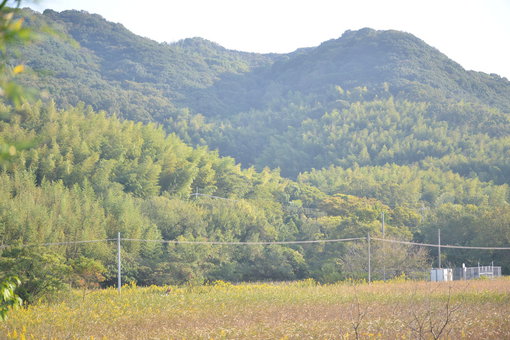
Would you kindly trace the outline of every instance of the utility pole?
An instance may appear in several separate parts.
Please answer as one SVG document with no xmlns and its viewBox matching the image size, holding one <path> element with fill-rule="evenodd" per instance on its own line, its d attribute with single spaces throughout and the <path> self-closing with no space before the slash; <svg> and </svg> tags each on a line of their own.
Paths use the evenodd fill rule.
<svg viewBox="0 0 510 340">
<path fill-rule="evenodd" d="M 441 238 L 440 229 L 438 229 L 438 268 L 441 269 Z"/>
<path fill-rule="evenodd" d="M 385 249 L 386 245 L 385 241 L 383 241 L 383 280 L 386 281 L 386 254 Z M 385 240 L 385 219 L 384 210 L 382 213 L 382 234 L 383 240 Z"/>
<path fill-rule="evenodd" d="M 367 235 L 368 247 L 368 282 L 370 285 L 371 281 L 371 244 L 370 235 L 369 231 Z"/>
<path fill-rule="evenodd" d="M 118 264 L 118 291 L 120 294 L 121 290 L 121 234 L 122 233 L 118 232 L 117 247 L 118 256 L 117 260 Z"/>
</svg>

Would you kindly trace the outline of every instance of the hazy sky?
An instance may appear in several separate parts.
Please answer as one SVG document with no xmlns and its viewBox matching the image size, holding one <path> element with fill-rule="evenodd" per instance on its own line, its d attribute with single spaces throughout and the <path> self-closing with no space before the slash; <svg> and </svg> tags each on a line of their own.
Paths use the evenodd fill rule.
<svg viewBox="0 0 510 340">
<path fill-rule="evenodd" d="M 215 42 L 227 48 L 251 52 L 290 52 L 301 47 L 317 46 L 324 41 L 341 36 L 344 31 L 368 27 L 376 29 L 394 29 L 410 32 L 441 51 L 467 69 L 499 74 L 510 79 L 510 0 L 154 0 L 150 1 L 120 0 L 39 0 L 37 5 L 27 4 L 38 11 L 49 8 L 59 11 L 67 9 L 80 9 L 99 14 L 110 21 L 119 22 L 134 33 L 159 41 L 173 42 L 184 38 L 201 37 Z"/>
</svg>

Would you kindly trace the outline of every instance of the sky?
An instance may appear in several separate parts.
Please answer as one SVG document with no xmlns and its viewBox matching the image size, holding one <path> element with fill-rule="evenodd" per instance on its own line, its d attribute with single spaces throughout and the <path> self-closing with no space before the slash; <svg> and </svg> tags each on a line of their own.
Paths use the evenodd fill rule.
<svg viewBox="0 0 510 340">
<path fill-rule="evenodd" d="M 510 80 L 510 0 L 154 0 L 150 1 L 130 0 L 37 0 L 21 4 L 42 12 L 46 7 L 57 11 L 76 9 L 99 14 L 109 21 L 121 23 L 128 29 L 136 34 L 161 42 L 174 42 L 184 38 L 201 37 L 219 44 L 225 48 L 248 52 L 269 53 L 288 53 L 302 47 L 317 46 L 326 40 L 339 38 L 346 30 L 354 30 L 366 27 L 383 30 L 394 29 L 411 33 L 442 52 L 467 69 L 497 74 Z"/>
</svg>

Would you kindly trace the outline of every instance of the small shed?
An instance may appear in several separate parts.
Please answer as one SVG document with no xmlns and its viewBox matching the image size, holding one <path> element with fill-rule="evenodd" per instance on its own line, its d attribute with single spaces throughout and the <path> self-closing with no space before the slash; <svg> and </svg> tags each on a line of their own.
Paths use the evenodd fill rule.
<svg viewBox="0 0 510 340">
<path fill-rule="evenodd" d="M 453 281 L 453 270 L 450 268 L 436 268 L 431 270 L 431 281 L 436 282 L 449 281 Z"/>
</svg>

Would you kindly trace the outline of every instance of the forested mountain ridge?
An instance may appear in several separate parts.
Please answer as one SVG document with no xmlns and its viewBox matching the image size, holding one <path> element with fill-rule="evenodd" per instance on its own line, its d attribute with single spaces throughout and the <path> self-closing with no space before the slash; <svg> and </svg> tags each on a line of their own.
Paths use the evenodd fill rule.
<svg viewBox="0 0 510 340">
<path fill-rule="evenodd" d="M 423 162 L 466 176 L 479 176 L 485 181 L 507 183 L 506 138 L 509 130 L 510 82 L 496 75 L 467 71 L 434 48 L 408 33 L 367 29 L 345 32 L 340 38 L 328 41 L 316 47 L 300 49 L 292 53 L 267 55 L 231 51 L 199 37 L 163 45 L 135 35 L 121 25 L 109 22 L 97 15 L 75 11 L 55 12 L 47 9 L 42 15 L 32 12 L 30 22 L 34 27 L 48 25 L 55 33 L 22 50 L 23 59 L 29 70 L 23 82 L 48 93 L 61 108 L 81 102 L 124 118 L 146 122 L 158 122 L 188 143 L 218 149 L 221 155 L 231 155 L 244 166 L 280 167 L 283 175 L 295 177 L 302 172 L 330 166 L 379 166 L 387 163 L 412 164 Z M 473 146 L 490 145 L 482 151 Z"/>
<path fill-rule="evenodd" d="M 366 28 L 356 31 L 347 31 L 340 38 L 324 42 L 319 46 L 296 55 L 291 55 L 285 62 L 279 61 L 273 65 L 272 71 L 279 82 L 293 84 L 295 89 L 308 92 L 316 87 L 324 89 L 328 85 L 339 85 L 348 89 L 365 86 L 373 90 L 387 85 L 391 94 L 397 97 L 417 101 L 445 98 L 453 98 L 457 100 L 474 101 L 496 106 L 508 111 L 510 103 L 507 96 L 510 92 L 510 83 L 498 76 L 463 70 L 461 66 L 436 49 L 411 34 L 393 30 L 381 31 Z"/>
<path fill-rule="evenodd" d="M 182 101 L 186 91 L 193 88 L 210 86 L 220 74 L 245 72 L 272 59 L 268 56 L 226 50 L 220 46 L 200 38 L 187 39 L 174 44 L 160 44 L 148 39 L 137 36 L 126 29 L 121 25 L 108 22 L 98 15 L 75 11 L 66 11 L 59 13 L 48 10 L 41 15 L 26 9 L 31 14 L 28 23 L 36 27 L 48 27 L 56 34 L 44 35 L 39 42 L 23 49 L 22 54 L 27 66 L 34 70 L 37 77 L 27 80 L 27 84 L 35 84 L 40 89 L 46 89 L 60 105 L 76 105 L 80 100 L 96 108 L 118 113 L 122 117 L 145 121 L 158 121 L 162 122 L 176 110 L 172 103 Z"/>
<path fill-rule="evenodd" d="M 172 44 L 160 44 L 132 33 L 119 24 L 110 23 L 98 15 L 75 11 L 56 12 L 47 9 L 43 15 L 33 14 L 37 21 L 43 21 L 71 38 L 82 46 L 66 52 L 80 54 L 83 66 L 83 53 L 96 61 L 102 79 L 109 81 L 129 81 L 157 86 L 167 85 L 163 95 L 193 108 L 195 101 L 185 98 L 191 89 L 206 89 L 203 94 L 219 100 L 238 100 L 234 107 L 227 107 L 228 112 L 238 112 L 243 108 L 243 94 L 255 96 L 260 105 L 271 104 L 267 97 L 275 97 L 274 90 L 280 95 L 292 91 L 300 91 L 304 94 L 325 92 L 337 85 L 347 89 L 352 89 L 358 86 L 374 89 L 388 87 L 392 95 L 412 100 L 428 100 L 436 96 L 483 103 L 508 111 L 510 107 L 510 82 L 496 75 L 488 75 L 480 72 L 466 71 L 459 65 L 434 48 L 410 34 L 398 31 L 377 31 L 367 28 L 357 31 L 347 31 L 340 38 L 324 42 L 319 47 L 301 49 L 289 54 L 268 54 L 247 53 L 229 50 L 201 38 L 186 39 Z M 62 54 L 48 46 L 59 40 L 52 37 L 38 46 L 46 48 L 37 55 L 26 55 L 27 64 L 40 71 L 58 71 L 45 64 L 45 55 Z M 206 115 L 226 114 L 213 104 L 209 104 L 209 110 L 193 110 Z M 80 62 L 66 55 L 67 62 L 75 64 Z M 221 93 L 228 89 L 239 93 Z M 65 78 L 66 74 L 61 72 L 57 77 Z"/>
</svg>

